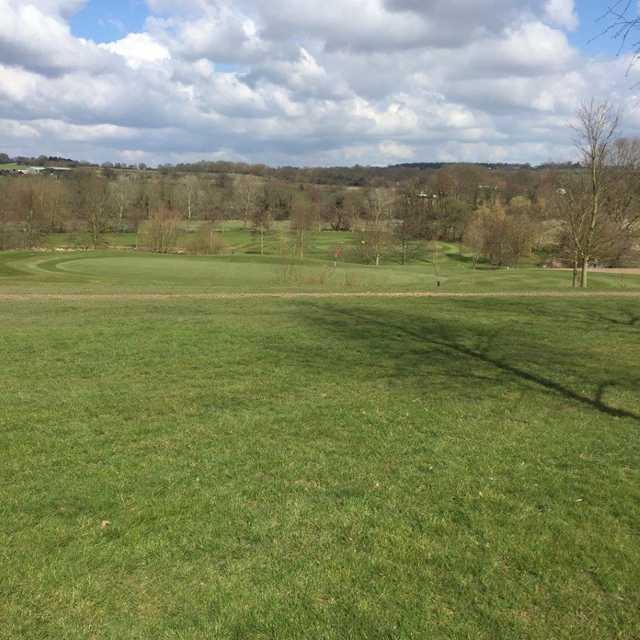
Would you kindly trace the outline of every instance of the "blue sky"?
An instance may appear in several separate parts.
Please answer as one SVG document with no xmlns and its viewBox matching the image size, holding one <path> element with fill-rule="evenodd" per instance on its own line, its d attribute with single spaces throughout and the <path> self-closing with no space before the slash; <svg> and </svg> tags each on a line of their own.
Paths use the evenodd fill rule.
<svg viewBox="0 0 640 640">
<path fill-rule="evenodd" d="M 609 99 L 624 112 L 625 134 L 640 136 L 640 64 L 630 68 L 628 52 L 616 56 L 619 44 L 606 37 L 593 39 L 602 31 L 603 0 L 333 0 L 327 3 L 307 0 L 0 0 L 0 150 L 13 155 L 61 155 L 90 160 L 157 163 L 217 159 L 299 165 L 391 164 L 406 161 L 506 161 L 535 163 L 573 159 L 570 125 L 580 104 L 590 99 Z"/>
<path fill-rule="evenodd" d="M 75 35 L 99 42 L 108 42 L 119 39 L 130 32 L 138 32 L 143 30 L 145 20 L 150 14 L 146 0 L 89 0 L 84 7 L 73 16 L 70 22 L 72 30 Z M 575 5 L 579 18 L 579 28 L 569 34 L 569 39 L 574 46 L 592 55 L 614 55 L 618 53 L 619 45 L 616 41 L 608 37 L 600 37 L 604 24 L 601 19 L 605 12 L 602 0 L 578 0 Z"/>
<path fill-rule="evenodd" d="M 603 18 L 606 11 L 606 3 L 601 0 L 578 0 L 576 8 L 580 22 L 579 27 L 574 33 L 570 34 L 570 39 L 573 45 L 593 55 L 600 55 L 605 54 L 614 55 L 618 53 L 620 43 L 610 37 L 602 36 L 603 30 L 607 23 Z"/>
<path fill-rule="evenodd" d="M 90 0 L 85 6 L 73 16 L 70 22 L 72 31 L 75 35 L 99 42 L 108 42 L 119 39 L 130 32 L 139 32 L 143 30 L 145 19 L 149 14 L 146 2 L 142 0 Z"/>
</svg>

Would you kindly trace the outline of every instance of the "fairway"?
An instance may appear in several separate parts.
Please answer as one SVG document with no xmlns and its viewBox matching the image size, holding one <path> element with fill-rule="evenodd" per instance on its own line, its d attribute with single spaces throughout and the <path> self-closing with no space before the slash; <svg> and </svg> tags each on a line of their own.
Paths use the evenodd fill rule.
<svg viewBox="0 0 640 640">
<path fill-rule="evenodd" d="M 1 412 L 0 637 L 13 638 L 537 638 L 637 638 L 640 633 L 639 457 L 640 301 L 635 299 L 478 299 L 196 300 L 104 301 L 79 298 L 67 301 L 26 300 L 0 304 Z"/>
<path fill-rule="evenodd" d="M 339 293 L 392 292 L 486 293 L 513 292 L 520 293 L 550 291 L 571 294 L 571 274 L 560 270 L 543 269 L 529 266 L 517 269 L 473 268 L 472 263 L 456 246 L 443 244 L 445 250 L 436 267 L 429 260 L 418 261 L 405 266 L 393 263 L 377 266 L 343 262 L 336 263 L 318 258 L 302 260 L 279 256 L 260 256 L 243 254 L 215 257 L 205 257 L 140 253 L 130 251 L 13 253 L 7 252 L 0 254 L 0 293 L 147 293 L 170 294 L 188 293 L 333 292 Z M 592 273 L 590 282 L 592 291 L 640 292 L 640 274 L 632 273 Z"/>
</svg>

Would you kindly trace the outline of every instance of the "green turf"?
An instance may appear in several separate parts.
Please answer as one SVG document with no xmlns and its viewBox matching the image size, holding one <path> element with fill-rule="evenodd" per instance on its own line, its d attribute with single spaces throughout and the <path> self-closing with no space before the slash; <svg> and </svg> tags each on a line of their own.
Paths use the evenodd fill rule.
<svg viewBox="0 0 640 640">
<path fill-rule="evenodd" d="M 313 258 L 299 260 L 284 256 L 263 256 L 238 253 L 233 255 L 204 257 L 180 255 L 165 255 L 128 251 L 88 251 L 76 252 L 0 253 L 0 292 L 155 292 L 159 293 L 244 291 L 249 292 L 307 291 L 330 292 L 397 291 L 481 292 L 510 291 L 520 292 L 549 290 L 570 292 L 571 273 L 527 266 L 517 269 L 496 269 L 485 266 L 474 269 L 470 260 L 453 245 L 442 245 L 437 270 L 431 260 L 420 260 L 406 266 L 393 263 L 379 266 L 356 264 L 340 260 L 335 268 L 332 260 Z M 640 290 L 640 275 L 591 274 L 590 285 L 593 290 Z"/>
<path fill-rule="evenodd" d="M 640 637 L 640 396 L 640 300 L 347 300 L 297 301 L 252 299 L 239 301 L 77 302 L 26 301 L 0 304 L 0 568 L 0 638 L 23 639 L 300 639 L 632 639 Z"/>
</svg>

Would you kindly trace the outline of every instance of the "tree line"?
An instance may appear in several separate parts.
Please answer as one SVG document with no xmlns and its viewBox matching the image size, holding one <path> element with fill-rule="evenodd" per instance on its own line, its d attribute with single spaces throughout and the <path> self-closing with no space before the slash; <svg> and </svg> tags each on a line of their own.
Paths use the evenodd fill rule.
<svg viewBox="0 0 640 640">
<path fill-rule="evenodd" d="M 637 258 L 640 221 L 640 141 L 618 137 L 619 119 L 611 104 L 592 102 L 581 107 L 575 134 L 581 162 L 535 170 L 526 166 L 503 168 L 467 164 L 443 165 L 438 168 L 413 167 L 409 178 L 380 186 L 356 187 L 339 184 L 323 185 L 297 180 L 237 173 L 158 171 L 118 171 L 112 167 L 80 167 L 64 176 L 0 176 L 0 249 L 37 248 L 49 233 L 71 233 L 88 247 L 100 247 L 105 233 L 138 232 L 138 247 L 155 251 L 174 251 L 181 231 L 191 231 L 188 248 L 198 254 L 224 251 L 224 242 L 217 232 L 221 221 L 238 220 L 254 234 L 260 254 L 265 252 L 265 242 L 278 221 L 288 221 L 289 239 L 295 255 L 304 258 L 312 232 L 324 230 L 353 233 L 346 249 L 354 260 L 378 265 L 392 252 L 403 264 L 413 259 L 416 249 L 430 241 L 464 242 L 471 253 L 474 266 L 483 260 L 495 266 L 516 266 L 535 249 L 547 252 L 550 262 L 574 268 L 574 285 L 587 286 L 589 265 L 624 265 Z"/>
</svg>

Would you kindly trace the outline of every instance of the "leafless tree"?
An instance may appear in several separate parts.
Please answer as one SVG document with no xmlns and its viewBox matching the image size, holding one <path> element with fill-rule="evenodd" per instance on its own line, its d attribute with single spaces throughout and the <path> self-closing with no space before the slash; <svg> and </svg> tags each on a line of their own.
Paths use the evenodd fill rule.
<svg viewBox="0 0 640 640">
<path fill-rule="evenodd" d="M 79 171 L 75 181 L 72 193 L 74 216 L 83 223 L 89 233 L 91 240 L 91 245 L 95 248 L 100 244 L 103 233 L 108 230 L 112 215 L 113 204 L 108 180 L 94 171 L 88 170 Z"/>
<path fill-rule="evenodd" d="M 294 242 L 296 255 L 301 259 L 304 259 L 305 249 L 308 243 L 311 230 L 315 227 L 319 218 L 320 206 L 320 193 L 317 187 L 311 186 L 299 192 L 299 196 L 294 201 L 291 208 L 290 221 L 290 231 Z"/>
<path fill-rule="evenodd" d="M 138 248 L 152 251 L 160 253 L 167 253 L 175 250 L 177 243 L 180 220 L 176 212 L 165 209 L 160 209 L 152 212 L 148 220 L 141 224 L 138 233 Z"/>
<path fill-rule="evenodd" d="M 608 183 L 607 179 L 610 168 L 610 154 L 620 122 L 620 116 L 610 103 L 592 100 L 580 107 L 577 113 L 578 123 L 575 128 L 575 145 L 581 157 L 584 172 L 567 180 L 559 189 L 562 216 L 574 251 L 574 267 L 580 270 L 580 286 L 585 289 L 588 285 L 588 272 L 590 260 L 596 257 L 606 227 L 607 209 L 604 205 Z"/>
<path fill-rule="evenodd" d="M 605 25 L 601 35 L 605 35 L 613 38 L 619 41 L 620 45 L 620 52 L 629 47 L 633 52 L 635 60 L 640 54 L 640 41 L 636 34 L 640 29 L 640 17 L 637 10 L 638 4 L 636 0 L 616 0 L 609 3 L 604 13 L 601 17 L 601 22 Z"/>
<path fill-rule="evenodd" d="M 364 223 L 364 232 L 361 242 L 367 254 L 370 254 L 374 260 L 376 266 L 379 266 L 383 249 L 390 244 L 392 237 L 391 216 L 393 208 L 393 199 L 391 194 L 382 189 L 375 189 L 368 192 L 366 199 L 366 219 Z"/>
<path fill-rule="evenodd" d="M 188 175 L 180 180 L 179 187 L 179 192 L 186 215 L 187 220 L 191 220 L 197 212 L 197 210 L 199 203 L 199 198 L 201 190 L 200 181 L 196 175 Z"/>
</svg>

